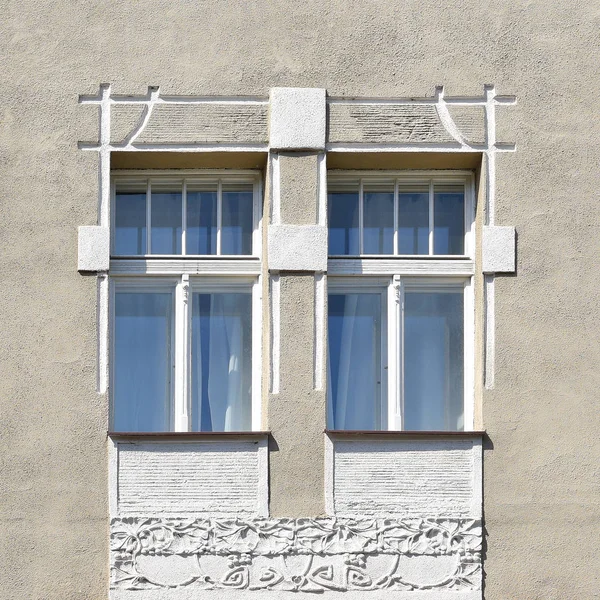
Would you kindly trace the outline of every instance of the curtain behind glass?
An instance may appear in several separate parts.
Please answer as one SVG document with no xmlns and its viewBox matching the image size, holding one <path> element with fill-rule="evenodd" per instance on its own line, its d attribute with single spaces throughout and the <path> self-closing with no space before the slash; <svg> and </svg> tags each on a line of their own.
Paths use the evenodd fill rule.
<svg viewBox="0 0 600 600">
<path fill-rule="evenodd" d="M 405 292 L 404 333 L 404 430 L 464 430 L 464 393 L 463 372 L 464 366 L 463 315 L 463 291 L 449 292 Z"/>
<path fill-rule="evenodd" d="M 251 431 L 252 370 L 251 293 L 221 293 L 209 294 L 193 293 L 192 298 L 192 405 L 191 410 L 193 431 Z"/>
<path fill-rule="evenodd" d="M 328 370 L 328 427 L 333 429 L 360 430 L 375 430 L 387 427 L 385 412 L 382 416 L 381 405 L 382 386 L 381 377 L 381 294 L 330 294 L 328 301 Z"/>
<path fill-rule="evenodd" d="M 114 379 L 113 392 L 113 427 L 115 431 L 148 432 L 169 431 L 170 423 L 171 371 L 172 293 L 117 292 L 115 296 L 115 316 L 113 370 Z"/>
</svg>

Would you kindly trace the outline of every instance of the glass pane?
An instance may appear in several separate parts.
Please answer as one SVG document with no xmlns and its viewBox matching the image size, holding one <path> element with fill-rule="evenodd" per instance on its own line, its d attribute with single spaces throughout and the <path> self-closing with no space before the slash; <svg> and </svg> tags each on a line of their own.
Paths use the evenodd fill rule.
<svg viewBox="0 0 600 600">
<path fill-rule="evenodd" d="M 463 315 L 463 292 L 458 290 L 446 292 L 405 292 L 404 330 L 404 430 L 464 430 L 464 394 L 463 371 L 464 366 Z"/>
<path fill-rule="evenodd" d="M 217 223 L 217 190 L 216 185 L 210 186 L 188 186 L 187 191 L 186 224 L 186 255 L 216 255 Z"/>
<path fill-rule="evenodd" d="M 464 220 L 464 186 L 435 186 L 434 191 L 434 255 L 464 255 L 464 237 L 465 233 Z"/>
<path fill-rule="evenodd" d="M 247 431 L 252 429 L 251 411 L 252 401 L 252 343 L 251 320 L 251 293 L 222 293 L 208 294 L 194 293 L 192 300 L 192 398 L 191 419 L 193 431 Z"/>
<path fill-rule="evenodd" d="M 146 183 L 136 185 L 117 187 L 115 202 L 115 228 L 113 246 L 113 254 L 118 255 L 146 255 Z"/>
<path fill-rule="evenodd" d="M 393 254 L 394 214 L 394 195 L 393 184 L 366 184 L 363 191 L 364 204 L 363 213 L 364 234 L 363 243 L 363 254 Z"/>
<path fill-rule="evenodd" d="M 382 398 L 382 326 L 381 322 L 382 310 L 382 298 L 380 294 L 368 293 L 359 294 L 330 294 L 328 301 L 328 329 L 329 343 L 328 366 L 329 370 L 328 383 L 328 427 L 335 429 L 358 430 L 378 430 L 387 428 L 386 412 L 381 410 Z"/>
<path fill-rule="evenodd" d="M 222 194 L 222 216 L 221 255 L 252 255 L 253 207 L 253 189 L 251 185 L 228 185 L 223 187 Z"/>
<path fill-rule="evenodd" d="M 402 255 L 427 255 L 429 251 L 429 191 L 427 186 L 420 187 L 399 189 L 399 207 L 398 252 Z"/>
<path fill-rule="evenodd" d="M 181 184 L 152 184 L 151 189 L 151 254 L 181 254 L 182 222 L 182 197 Z"/>
<path fill-rule="evenodd" d="M 115 296 L 115 313 L 113 359 L 113 426 L 115 431 L 148 432 L 168 431 L 170 427 L 170 408 L 172 363 L 171 354 L 172 308 L 172 293 L 117 292 Z"/>
<path fill-rule="evenodd" d="M 338 185 L 328 190 L 328 222 L 329 232 L 328 255 L 359 255 L 359 202 L 358 181 L 354 184 Z"/>
</svg>

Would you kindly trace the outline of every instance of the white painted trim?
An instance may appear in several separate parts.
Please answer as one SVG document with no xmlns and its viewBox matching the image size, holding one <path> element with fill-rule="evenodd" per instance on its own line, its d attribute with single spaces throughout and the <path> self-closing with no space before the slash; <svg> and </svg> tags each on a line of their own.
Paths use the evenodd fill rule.
<svg viewBox="0 0 600 600">
<path fill-rule="evenodd" d="M 271 390 L 272 394 L 278 394 L 280 386 L 280 348 L 281 344 L 280 303 L 280 277 L 279 273 L 271 273 L 271 336 L 272 340 L 271 359 Z"/>
<path fill-rule="evenodd" d="M 109 369 L 109 286 L 109 277 L 105 274 L 100 274 L 97 279 L 97 393 L 104 394 L 108 391 Z"/>
<path fill-rule="evenodd" d="M 474 286 L 474 278 L 471 278 L 464 283 L 464 324 L 463 329 L 464 345 L 463 349 L 464 355 L 463 375 L 464 395 L 464 431 L 473 431 L 475 428 L 475 422 L 474 418 L 475 410 L 475 312 Z"/>
<path fill-rule="evenodd" d="M 317 182 L 318 186 L 318 214 L 317 223 L 322 226 L 327 226 L 327 165 L 326 160 L 327 156 L 326 153 L 319 153 L 317 158 L 318 164 L 318 178 Z"/>
<path fill-rule="evenodd" d="M 258 484 L 257 495 L 258 499 L 257 516 L 265 518 L 269 516 L 269 459 L 268 440 L 266 437 L 257 441 L 258 447 L 257 453 L 258 471 Z"/>
<path fill-rule="evenodd" d="M 262 331 L 262 275 L 259 275 L 252 286 L 252 390 L 252 431 L 261 431 L 263 405 L 262 400 L 262 361 L 263 351 L 262 342 L 263 338 Z"/>
<path fill-rule="evenodd" d="M 482 144 L 473 144 L 462 146 L 455 144 L 430 144 L 422 143 L 421 145 L 413 144 L 383 143 L 373 144 L 369 144 L 345 142 L 341 143 L 328 143 L 326 146 L 326 152 L 363 153 L 396 152 L 399 153 L 423 153 L 434 152 L 463 153 L 484 152 L 487 148 Z M 494 152 L 514 152 L 517 145 L 508 143 L 500 144 L 497 143 Z"/>
<path fill-rule="evenodd" d="M 279 155 L 276 153 L 271 153 L 270 158 L 271 170 L 270 168 L 271 178 L 271 190 L 272 194 L 271 199 L 271 225 L 281 225 L 281 193 L 280 170 L 280 164 Z"/>
<path fill-rule="evenodd" d="M 484 275 L 485 314 L 485 389 L 493 389 L 495 384 L 495 281 L 493 275 Z"/>
<path fill-rule="evenodd" d="M 219 257 L 214 256 L 208 259 L 190 259 L 179 256 L 169 257 L 158 257 L 122 258 L 112 259 L 110 263 L 110 276 L 133 275 L 174 275 L 178 274 L 203 275 L 221 275 L 227 276 L 236 275 L 259 275 L 261 271 L 260 260 L 256 257 L 249 257 L 245 258 L 239 257 L 231 258 L 223 256 Z"/>
<path fill-rule="evenodd" d="M 461 277 L 474 275 L 474 265 L 472 260 L 464 257 L 449 257 L 445 261 L 442 256 L 413 258 L 399 256 L 397 257 L 387 256 L 382 257 L 345 258 L 339 257 L 330 257 L 327 264 L 328 268 L 328 274 L 336 276 L 342 275 L 366 275 L 370 276 L 381 275 L 421 275 L 425 277 L 452 276 Z"/>
<path fill-rule="evenodd" d="M 315 321 L 314 358 L 314 389 L 320 392 L 323 388 L 324 372 L 325 338 L 325 323 L 326 317 L 325 313 L 326 297 L 326 281 L 324 273 L 315 273 L 315 298 L 314 317 Z"/>
<path fill-rule="evenodd" d="M 324 487 L 325 509 L 325 514 L 329 516 L 335 516 L 335 499 L 334 495 L 335 483 L 335 458 L 334 441 L 326 434 L 324 434 Z"/>
<path fill-rule="evenodd" d="M 110 101 L 111 87 L 108 83 L 100 86 L 99 98 L 100 118 L 99 144 L 97 148 L 99 151 L 99 169 L 100 173 L 99 182 L 99 194 L 98 221 L 100 226 L 108 226 L 110 222 L 110 155 L 111 105 Z"/>
<path fill-rule="evenodd" d="M 119 517 L 119 501 L 118 494 L 119 488 L 118 481 L 119 461 L 118 442 L 108 437 L 108 452 L 107 456 L 108 460 L 108 480 L 109 512 L 110 518 Z"/>
<path fill-rule="evenodd" d="M 483 447 L 481 439 L 473 439 L 473 446 L 472 454 L 473 458 L 473 494 L 471 512 L 473 518 L 481 519 L 483 515 Z"/>
</svg>

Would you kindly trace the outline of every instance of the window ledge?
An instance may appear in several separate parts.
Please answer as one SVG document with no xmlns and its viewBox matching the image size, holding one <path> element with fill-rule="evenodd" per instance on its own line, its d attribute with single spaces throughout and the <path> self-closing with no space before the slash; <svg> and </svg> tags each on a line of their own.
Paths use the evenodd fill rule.
<svg viewBox="0 0 600 600">
<path fill-rule="evenodd" d="M 471 431 L 410 431 L 368 430 L 335 430 L 325 429 L 324 433 L 331 437 L 340 438 L 356 438 L 360 437 L 367 438 L 422 438 L 442 438 L 446 437 L 457 438 L 480 438 L 486 435 L 485 430 Z"/>
<path fill-rule="evenodd" d="M 155 440 L 159 441 L 166 440 L 221 441 L 231 441 L 231 439 L 244 439 L 248 440 L 257 439 L 264 439 L 270 435 L 270 431 L 252 431 L 230 432 L 116 432 L 110 431 L 106 434 L 109 438 L 117 440 L 139 440 L 150 441 Z"/>
</svg>

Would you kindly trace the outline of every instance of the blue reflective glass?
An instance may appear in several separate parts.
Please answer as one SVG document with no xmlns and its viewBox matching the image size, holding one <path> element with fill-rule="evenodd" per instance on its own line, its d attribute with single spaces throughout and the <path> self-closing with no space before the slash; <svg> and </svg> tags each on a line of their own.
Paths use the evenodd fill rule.
<svg viewBox="0 0 600 600">
<path fill-rule="evenodd" d="M 363 254 L 393 254 L 394 218 L 394 195 L 393 186 L 369 186 L 365 186 L 363 193 L 364 202 L 363 215 Z"/>
<path fill-rule="evenodd" d="M 463 292 L 459 290 L 450 292 L 405 292 L 404 329 L 404 430 L 464 430 L 464 385 L 463 376 L 464 359 Z"/>
<path fill-rule="evenodd" d="M 151 254 L 181 254 L 182 224 L 182 194 L 180 188 L 170 188 L 163 186 L 152 186 L 151 203 Z"/>
<path fill-rule="evenodd" d="M 192 298 L 192 358 L 191 371 L 192 413 L 191 426 L 193 431 L 247 431 L 252 429 L 251 411 L 252 405 L 252 342 L 251 319 L 251 293 L 217 293 L 211 294 L 193 293 Z"/>
<path fill-rule="evenodd" d="M 398 228 L 398 253 L 402 255 L 427 255 L 429 251 L 429 193 L 427 188 L 421 190 L 399 191 Z"/>
<path fill-rule="evenodd" d="M 329 370 L 328 383 L 328 427 L 335 429 L 358 430 L 375 430 L 387 428 L 386 412 L 381 410 L 382 388 L 381 323 L 382 302 L 380 294 L 360 293 L 362 294 L 330 294 L 328 298 L 328 366 Z"/>
<path fill-rule="evenodd" d="M 223 186 L 222 197 L 222 215 L 221 248 L 221 255 L 252 255 L 253 208 L 253 193 L 252 186 L 239 186 L 229 185 Z"/>
<path fill-rule="evenodd" d="M 328 226 L 329 230 L 328 255 L 359 255 L 359 195 L 358 190 L 343 190 L 337 191 L 333 190 L 328 193 Z"/>
<path fill-rule="evenodd" d="M 195 190 L 188 187 L 187 194 L 186 225 L 186 255 L 216 255 L 217 227 L 217 190 Z"/>
<path fill-rule="evenodd" d="M 172 318 L 172 293 L 117 292 L 115 296 L 114 316 L 115 314 L 113 353 L 113 427 L 115 431 L 149 432 L 168 431 L 170 427 L 170 409 L 172 364 L 171 353 Z"/>
<path fill-rule="evenodd" d="M 115 228 L 113 238 L 113 255 L 146 255 L 146 193 L 145 188 L 133 191 L 117 190 L 115 201 L 115 214 L 114 218 Z"/>
<path fill-rule="evenodd" d="M 465 215 L 464 186 L 435 186 L 434 193 L 434 255 L 464 255 Z"/>
</svg>

